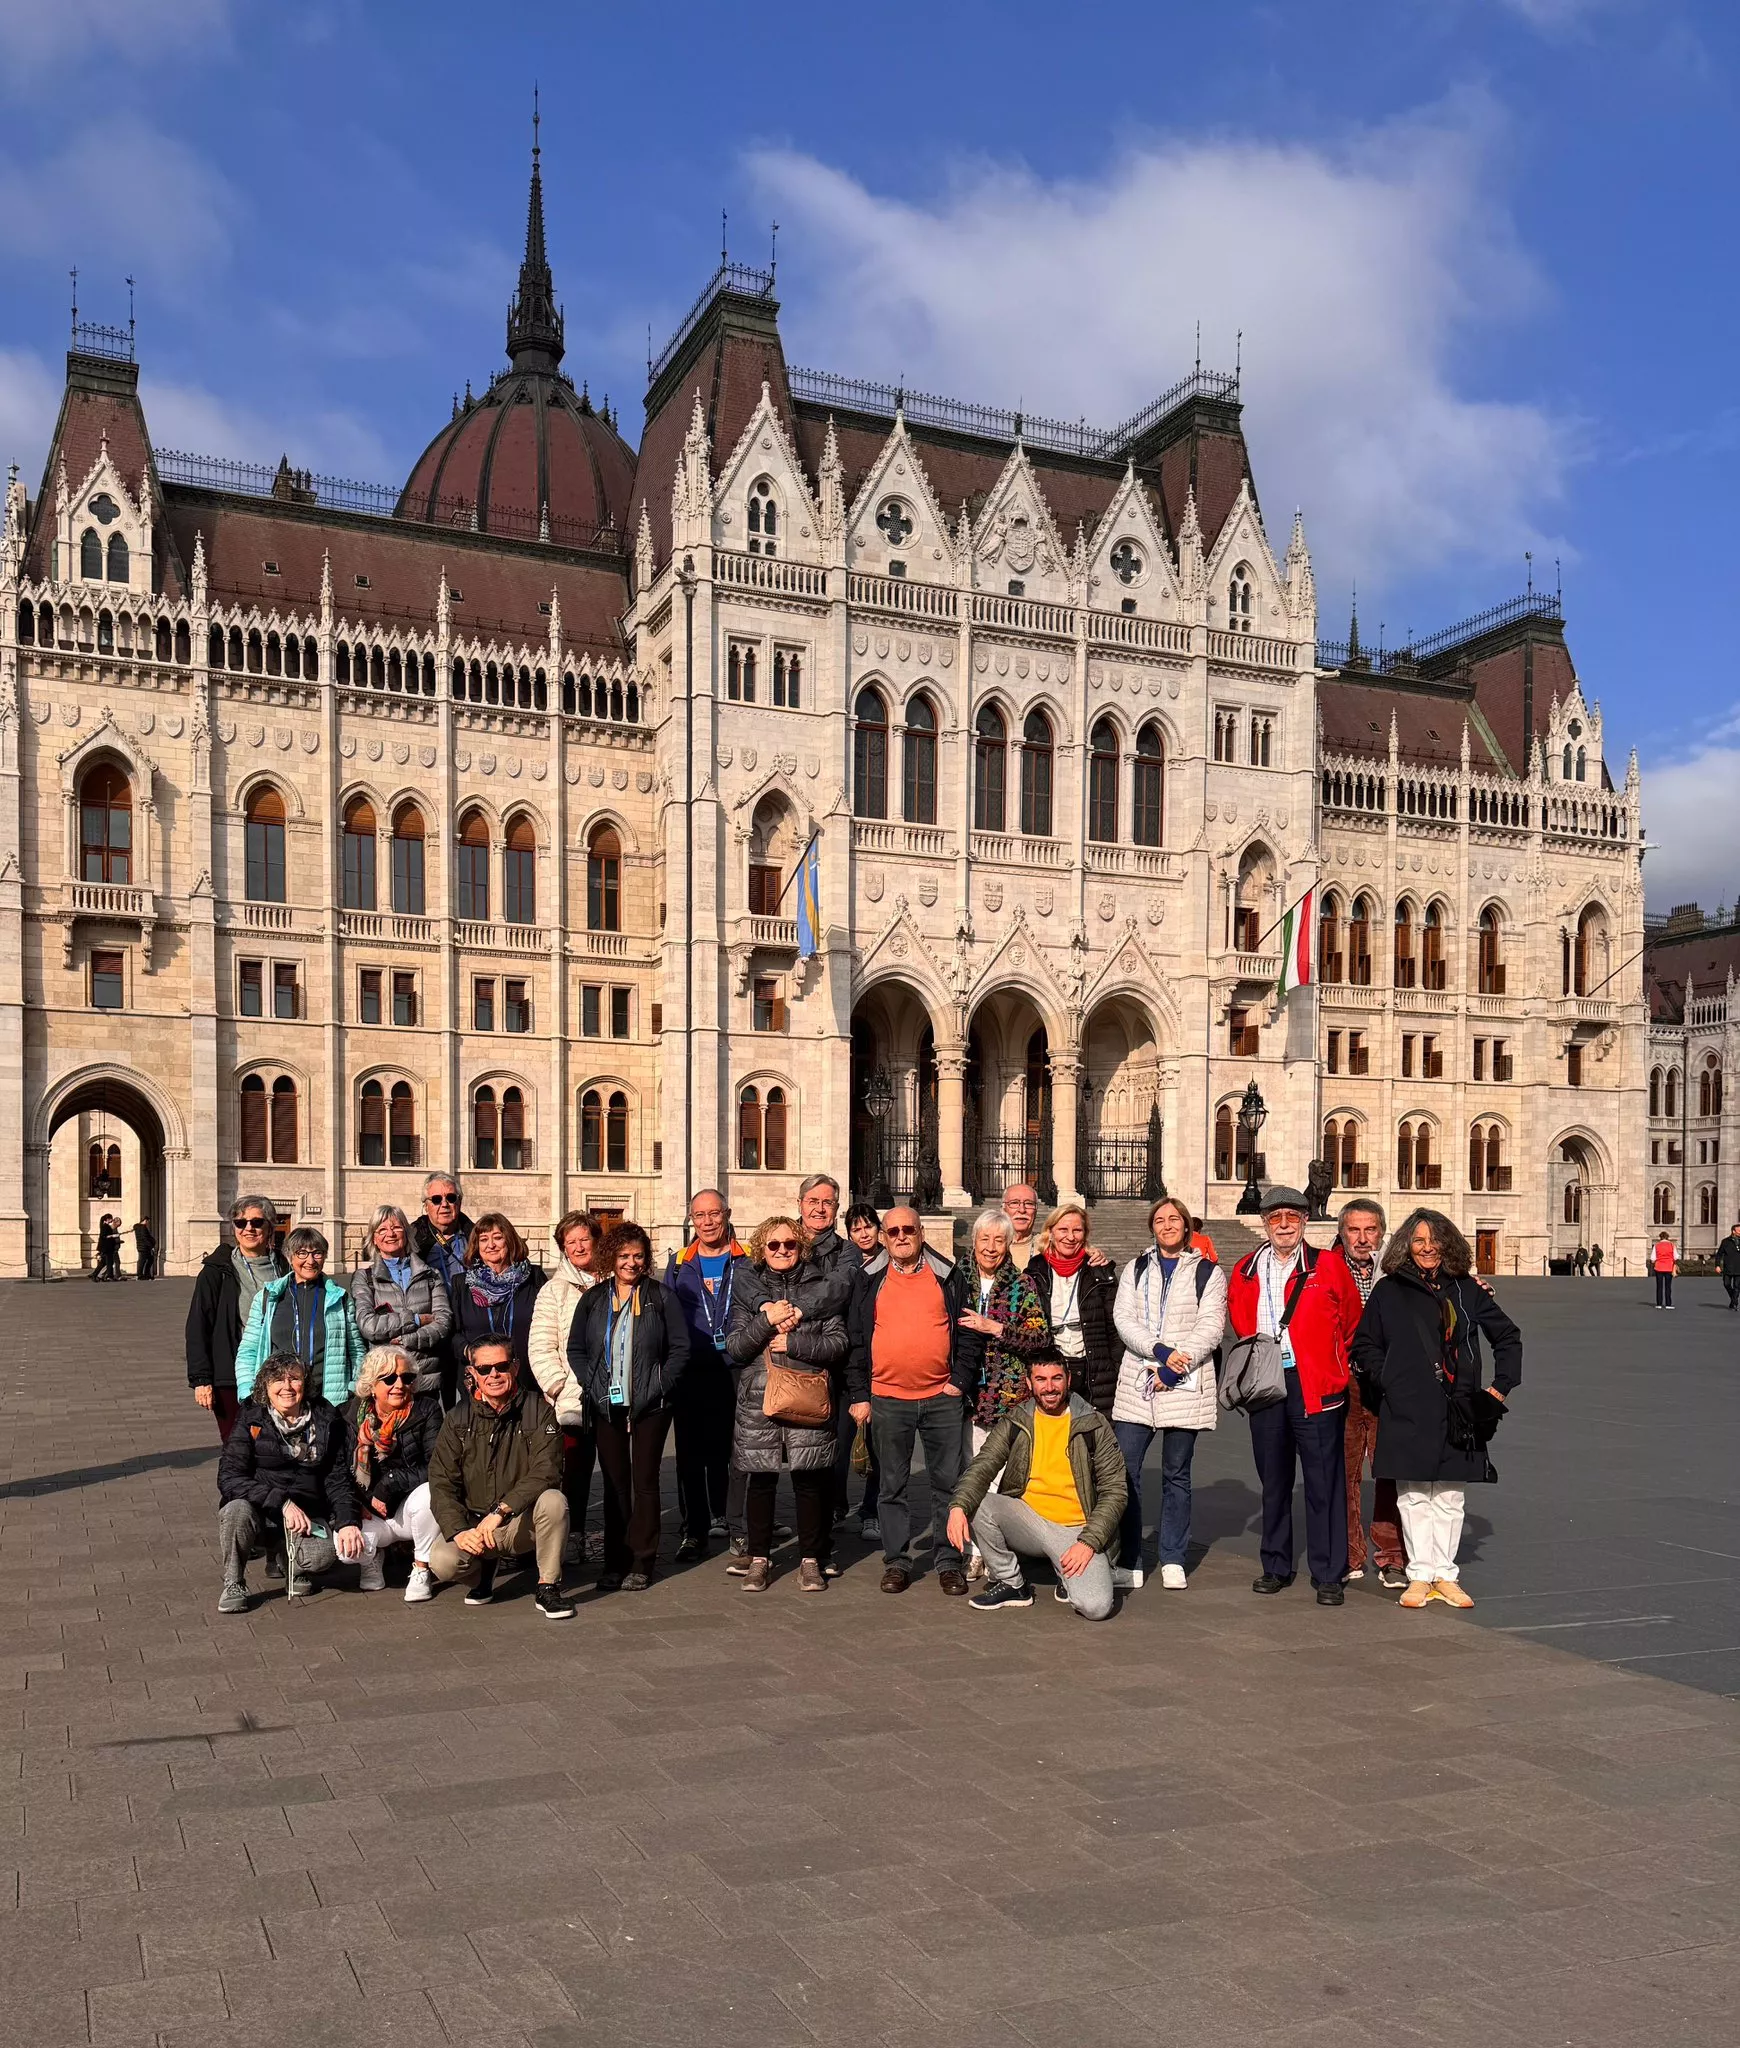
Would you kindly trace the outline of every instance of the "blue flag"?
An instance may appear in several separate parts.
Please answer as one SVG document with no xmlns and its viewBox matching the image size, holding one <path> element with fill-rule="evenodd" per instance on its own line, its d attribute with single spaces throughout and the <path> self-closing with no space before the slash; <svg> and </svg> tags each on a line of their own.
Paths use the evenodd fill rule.
<svg viewBox="0 0 1740 2048">
<path fill-rule="evenodd" d="M 818 937 L 819 921 L 819 834 L 811 840 L 801 859 L 797 879 L 797 929 L 799 957 L 807 959 L 815 956 L 819 949 Z"/>
</svg>

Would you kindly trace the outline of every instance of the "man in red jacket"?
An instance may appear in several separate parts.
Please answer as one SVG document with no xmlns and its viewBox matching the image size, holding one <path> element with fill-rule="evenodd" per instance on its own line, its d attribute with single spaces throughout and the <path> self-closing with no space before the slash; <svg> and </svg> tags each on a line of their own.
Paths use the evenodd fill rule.
<svg viewBox="0 0 1740 2048">
<path fill-rule="evenodd" d="M 1344 1260 L 1321 1256 L 1304 1242 L 1307 1199 L 1295 1189 L 1276 1186 L 1262 1200 L 1262 1221 L 1269 1243 L 1237 1263 L 1228 1282 L 1228 1315 L 1235 1337 L 1268 1336 L 1280 1344 L 1286 1391 L 1284 1399 L 1250 1411 L 1252 1447 L 1263 1496 L 1262 1569 L 1252 1590 L 1269 1596 L 1285 1589 L 1296 1575 L 1292 1499 L 1296 1470 L 1304 1471 L 1307 1552 L 1318 1605 L 1341 1606 L 1348 1560 L 1344 1447 L 1350 1341 L 1362 1313 L 1361 1296 Z"/>
</svg>

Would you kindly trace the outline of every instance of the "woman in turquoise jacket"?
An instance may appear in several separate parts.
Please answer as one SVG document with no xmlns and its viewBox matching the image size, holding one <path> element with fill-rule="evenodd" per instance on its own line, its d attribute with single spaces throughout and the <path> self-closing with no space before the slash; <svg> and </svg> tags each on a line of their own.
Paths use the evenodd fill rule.
<svg viewBox="0 0 1740 2048">
<path fill-rule="evenodd" d="M 306 1226 L 290 1231 L 283 1247 L 291 1269 L 287 1276 L 270 1281 L 256 1294 L 236 1357 L 237 1385 L 251 1387 L 256 1371 L 271 1355 L 295 1356 L 305 1367 L 309 1385 L 336 1407 L 349 1398 L 366 1348 L 348 1291 L 323 1273 L 330 1246 L 322 1233 Z"/>
</svg>

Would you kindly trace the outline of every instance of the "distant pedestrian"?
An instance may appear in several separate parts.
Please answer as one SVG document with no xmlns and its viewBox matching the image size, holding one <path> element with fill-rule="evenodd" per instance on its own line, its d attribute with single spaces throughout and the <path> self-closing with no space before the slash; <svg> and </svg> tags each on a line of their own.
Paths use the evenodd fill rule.
<svg viewBox="0 0 1740 2048">
<path fill-rule="evenodd" d="M 1572 1269 L 1574 1277 L 1585 1277 L 1588 1263 L 1588 1250 L 1579 1244 L 1572 1257 Z"/>
<path fill-rule="evenodd" d="M 1354 1338 L 1354 1359 L 1380 1417 L 1373 1470 L 1395 1482 L 1408 1555 L 1408 1585 L 1400 1605 L 1416 1610 L 1436 1598 L 1457 1609 L 1474 1605 L 1460 1584 L 1457 1552 L 1463 1529 L 1466 1485 L 1495 1478 L 1486 1449 L 1512 1391 L 1521 1381 L 1521 1332 L 1488 1291 L 1471 1283 L 1472 1256 L 1467 1241 L 1446 1216 L 1422 1207 L 1403 1220 L 1383 1258 L 1385 1276 L 1374 1290 Z M 1478 1333 L 1483 1331 L 1493 1354 L 1493 1383 L 1484 1386 Z"/>
<path fill-rule="evenodd" d="M 112 1268 L 115 1257 L 118 1253 L 119 1237 L 113 1217 L 106 1213 L 99 1218 L 94 1262 L 90 1277 L 93 1282 L 100 1282 L 118 1277 Z"/>
<path fill-rule="evenodd" d="M 1717 1266 L 1727 1294 L 1730 1313 L 1740 1309 L 1740 1221 L 1736 1221 L 1727 1237 L 1723 1239 L 1717 1254 Z"/>
<path fill-rule="evenodd" d="M 157 1241 L 148 1220 L 141 1218 L 135 1224 L 132 1231 L 136 1248 L 136 1278 L 142 1281 L 151 1280 L 156 1277 Z"/>
<path fill-rule="evenodd" d="M 1673 1309 L 1673 1283 L 1677 1262 L 1676 1248 L 1667 1232 L 1662 1230 L 1651 1250 L 1650 1261 L 1655 1281 L 1655 1308 Z"/>
<path fill-rule="evenodd" d="M 1597 1280 L 1600 1276 L 1603 1260 L 1603 1253 L 1602 1248 L 1598 1242 L 1591 1245 L 1589 1253 L 1589 1269 L 1590 1277 Z"/>
</svg>

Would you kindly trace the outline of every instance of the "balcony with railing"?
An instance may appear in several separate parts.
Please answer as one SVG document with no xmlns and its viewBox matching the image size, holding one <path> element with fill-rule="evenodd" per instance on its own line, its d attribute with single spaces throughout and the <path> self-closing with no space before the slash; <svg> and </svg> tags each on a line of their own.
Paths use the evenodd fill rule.
<svg viewBox="0 0 1740 2048">
<path fill-rule="evenodd" d="M 970 851 L 974 861 L 986 864 L 1027 867 L 1060 868 L 1065 865 L 1066 848 L 1063 840 L 1012 834 L 975 831 L 971 834 Z"/>
<path fill-rule="evenodd" d="M 73 910 L 78 914 L 132 920 L 149 918 L 152 913 L 151 891 L 126 885 L 75 881 L 71 886 Z"/>
<path fill-rule="evenodd" d="M 291 907 L 285 904 L 249 900 L 239 904 L 240 921 L 247 929 L 268 932 L 288 932 L 293 929 L 294 919 Z"/>
<path fill-rule="evenodd" d="M 1170 849 L 1144 846 L 1089 842 L 1085 848 L 1085 864 L 1090 872 L 1128 875 L 1153 880 L 1178 880 L 1183 874 L 1182 856 Z"/>
<path fill-rule="evenodd" d="M 1301 650 L 1297 644 L 1262 635 L 1210 630 L 1208 634 L 1208 656 L 1211 663 L 1285 671 L 1298 669 Z"/>
<path fill-rule="evenodd" d="M 1454 1013 L 1455 997 L 1447 991 L 1409 987 L 1398 987 L 1394 993 L 1394 1006 L 1398 1012 L 1443 1015 Z"/>
<path fill-rule="evenodd" d="M 854 818 L 852 826 L 853 844 L 855 851 L 902 854 L 928 858 L 952 858 L 948 836 L 942 828 L 931 825 L 874 819 Z"/>
<path fill-rule="evenodd" d="M 1076 627 L 1075 607 L 976 590 L 971 595 L 971 618 L 975 625 L 1041 638 L 1073 640 Z"/>
<path fill-rule="evenodd" d="M 425 916 L 388 912 L 345 909 L 338 912 L 339 937 L 348 940 L 425 944 L 432 942 L 435 934 L 435 921 Z"/>
<path fill-rule="evenodd" d="M 763 591 L 775 595 L 825 601 L 828 595 L 828 569 L 783 558 L 719 550 L 714 555 L 714 579 L 722 587 Z"/>
<path fill-rule="evenodd" d="M 460 920 L 454 924 L 455 940 L 458 945 L 471 950 L 494 951 L 528 955 L 546 954 L 550 949 L 550 933 L 542 926 L 507 922 Z"/>
<path fill-rule="evenodd" d="M 883 611 L 950 624 L 959 617 L 959 594 L 955 587 L 906 578 L 852 572 L 846 577 L 847 603 L 855 610 Z"/>
<path fill-rule="evenodd" d="M 1189 655 L 1191 643 L 1190 627 L 1180 624 L 1094 608 L 1083 612 L 1086 637 L 1092 644 L 1138 651 Z"/>
<path fill-rule="evenodd" d="M 615 960 L 627 959 L 630 951 L 630 936 L 620 932 L 586 930 L 569 934 L 568 950 L 574 957 L 582 959 Z"/>
<path fill-rule="evenodd" d="M 749 917 L 750 942 L 758 948 L 795 951 L 798 944 L 797 919 L 756 914 Z"/>
<path fill-rule="evenodd" d="M 1260 983 L 1272 983 L 1279 979 L 1281 960 L 1279 952 L 1259 952 L 1235 950 L 1222 955 L 1225 966 L 1239 982 Z"/>
</svg>

